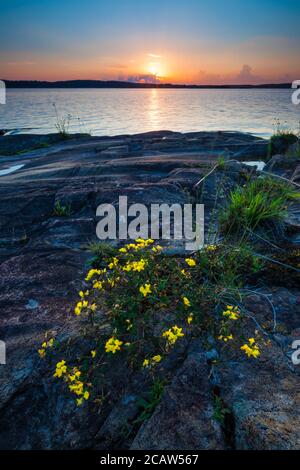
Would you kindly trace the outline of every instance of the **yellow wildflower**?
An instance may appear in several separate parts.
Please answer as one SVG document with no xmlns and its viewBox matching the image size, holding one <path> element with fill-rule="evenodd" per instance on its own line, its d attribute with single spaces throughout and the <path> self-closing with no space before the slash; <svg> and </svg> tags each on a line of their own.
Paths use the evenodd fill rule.
<svg viewBox="0 0 300 470">
<path fill-rule="evenodd" d="M 44 348 L 40 348 L 42 349 L 38 349 L 38 353 L 41 358 L 44 358 L 46 354 L 46 352 Z"/>
<path fill-rule="evenodd" d="M 190 324 L 192 323 L 193 319 L 193 314 L 190 314 L 187 319 L 187 323 Z"/>
<path fill-rule="evenodd" d="M 111 261 L 108 265 L 108 268 L 111 269 L 115 267 L 115 265 L 116 267 L 119 261 L 118 258 L 114 257 L 113 258 L 112 263 Z"/>
<path fill-rule="evenodd" d="M 150 360 L 148 359 L 144 359 L 142 366 L 145 368 L 151 367 L 155 367 L 155 365 L 161 361 L 162 357 L 161 355 L 154 355 Z"/>
<path fill-rule="evenodd" d="M 139 289 L 140 293 L 142 293 L 145 298 L 148 294 L 152 292 L 151 289 L 151 287 L 149 283 L 145 283 L 145 285 L 140 287 Z"/>
<path fill-rule="evenodd" d="M 162 246 L 158 245 L 157 245 L 155 246 L 154 246 L 151 248 L 152 252 L 157 253 L 158 253 L 163 249 Z"/>
<path fill-rule="evenodd" d="M 185 261 L 188 265 L 188 266 L 192 267 L 196 265 L 196 263 L 194 259 L 190 258 L 186 258 Z"/>
<path fill-rule="evenodd" d="M 188 298 L 184 296 L 182 298 L 183 302 L 186 307 L 190 307 L 191 305 L 191 304 Z"/>
<path fill-rule="evenodd" d="M 81 291 L 80 290 L 79 295 L 82 299 L 86 296 L 89 296 L 89 290 L 85 291 L 86 292 Z"/>
<path fill-rule="evenodd" d="M 143 259 L 139 260 L 141 261 L 134 261 L 130 262 L 128 261 L 125 266 L 122 267 L 123 271 L 137 271 L 139 272 L 145 269 L 146 263 L 147 262 Z"/>
<path fill-rule="evenodd" d="M 101 290 L 103 287 L 103 282 L 101 281 L 94 281 L 93 286 L 94 290 L 95 289 Z"/>
<path fill-rule="evenodd" d="M 161 361 L 162 358 L 161 355 L 156 355 L 152 357 L 152 360 L 157 363 Z"/>
<path fill-rule="evenodd" d="M 69 385 L 69 390 L 73 392 L 75 394 L 79 396 L 83 394 L 83 383 L 81 381 L 77 381 L 74 385 Z"/>
<path fill-rule="evenodd" d="M 227 305 L 227 311 L 226 309 L 223 313 L 223 316 L 225 316 L 232 320 L 237 320 L 239 319 L 239 315 L 240 313 L 237 306 L 235 307 L 229 305 L 228 307 Z"/>
<path fill-rule="evenodd" d="M 112 337 L 106 342 L 105 347 L 105 349 L 106 353 L 112 352 L 110 353 L 114 354 L 121 349 L 120 347 L 123 343 L 123 342 L 113 337 Z"/>
<path fill-rule="evenodd" d="M 217 246 L 215 245 L 207 245 L 206 248 L 207 251 L 215 251 L 217 248 Z"/>
<path fill-rule="evenodd" d="M 96 350 L 92 350 L 91 353 L 92 358 L 95 358 L 96 354 Z"/>
<path fill-rule="evenodd" d="M 58 377 L 59 378 L 67 372 L 66 362 L 63 360 L 56 364 L 56 370 L 54 374 L 54 377 Z"/>
<path fill-rule="evenodd" d="M 82 306 L 82 302 L 78 302 L 76 306 L 74 311 L 77 316 L 81 314 Z"/>
<path fill-rule="evenodd" d="M 85 391 L 83 397 L 85 400 L 88 400 L 90 395 L 88 391 Z"/>
<path fill-rule="evenodd" d="M 169 344 L 175 344 L 179 337 L 183 337 L 184 335 L 183 331 L 182 333 L 182 328 L 180 328 L 175 325 L 176 326 L 174 326 L 168 330 L 164 331 L 162 336 L 166 338 Z"/>
<path fill-rule="evenodd" d="M 152 239 L 145 239 L 139 238 L 135 240 L 137 244 L 143 247 L 145 247 L 149 245 L 154 243 L 154 240 Z"/>
<path fill-rule="evenodd" d="M 249 344 L 244 344 L 240 349 L 244 351 L 247 356 L 247 357 L 251 357 L 258 358 L 260 355 L 260 351 L 258 346 L 255 342 L 254 338 L 249 338 L 248 341 Z"/>
<path fill-rule="evenodd" d="M 85 278 L 86 281 L 88 281 L 96 274 L 100 275 L 101 273 L 102 272 L 98 269 L 91 269 L 88 273 L 86 277 Z"/>
<path fill-rule="evenodd" d="M 145 368 L 149 366 L 149 360 L 147 359 L 146 358 L 143 362 L 143 367 Z"/>
<path fill-rule="evenodd" d="M 81 398 L 83 397 L 79 398 L 76 400 L 77 404 L 77 406 L 81 406 L 83 402 L 83 398 Z"/>
</svg>

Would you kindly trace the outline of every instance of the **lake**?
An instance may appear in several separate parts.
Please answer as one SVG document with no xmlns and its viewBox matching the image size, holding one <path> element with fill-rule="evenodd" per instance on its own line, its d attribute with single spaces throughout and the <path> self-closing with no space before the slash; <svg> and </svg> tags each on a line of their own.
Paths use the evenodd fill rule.
<svg viewBox="0 0 300 470">
<path fill-rule="evenodd" d="M 182 132 L 208 130 L 236 130 L 248 132 L 261 136 L 269 136 L 273 130 L 275 117 L 293 129 L 298 128 L 300 117 L 300 106 L 293 105 L 291 101 L 292 89 L 251 89 L 247 90 L 229 89 L 87 89 L 10 89 L 7 92 L 7 104 L 0 106 L 0 129 L 12 129 L 14 133 L 44 133 L 55 132 L 55 124 L 57 120 L 53 104 L 55 104 L 59 118 L 65 117 L 68 113 L 71 115 L 70 132 L 90 132 L 94 135 L 112 135 L 136 133 L 165 129 Z"/>
</svg>

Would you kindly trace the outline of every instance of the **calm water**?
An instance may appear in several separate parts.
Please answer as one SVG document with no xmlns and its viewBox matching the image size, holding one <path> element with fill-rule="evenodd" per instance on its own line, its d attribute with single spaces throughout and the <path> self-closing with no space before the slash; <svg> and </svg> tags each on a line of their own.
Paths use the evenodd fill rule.
<svg viewBox="0 0 300 470">
<path fill-rule="evenodd" d="M 165 129 L 184 132 L 206 130 L 240 130 L 264 136 L 272 134 L 274 117 L 286 122 L 291 128 L 297 128 L 300 118 L 300 106 L 296 106 L 291 103 L 291 90 L 199 90 L 121 89 L 25 89 L 21 90 L 7 90 L 7 104 L 0 107 L 0 129 L 13 129 L 17 132 L 28 133 L 46 133 L 55 131 L 56 118 L 53 103 L 55 103 L 60 119 L 71 113 L 70 132 L 90 132 L 94 135 L 113 135 Z"/>
</svg>

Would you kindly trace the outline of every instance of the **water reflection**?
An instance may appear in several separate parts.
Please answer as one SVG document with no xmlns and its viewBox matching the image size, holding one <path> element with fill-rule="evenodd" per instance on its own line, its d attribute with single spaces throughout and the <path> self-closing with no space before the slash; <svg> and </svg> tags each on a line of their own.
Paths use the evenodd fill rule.
<svg viewBox="0 0 300 470">
<path fill-rule="evenodd" d="M 148 127 L 153 128 L 151 129 L 156 130 L 160 129 L 160 122 L 159 118 L 160 114 L 159 103 L 159 95 L 158 97 L 157 89 L 150 89 L 151 92 L 149 96 L 148 117 Z"/>
</svg>

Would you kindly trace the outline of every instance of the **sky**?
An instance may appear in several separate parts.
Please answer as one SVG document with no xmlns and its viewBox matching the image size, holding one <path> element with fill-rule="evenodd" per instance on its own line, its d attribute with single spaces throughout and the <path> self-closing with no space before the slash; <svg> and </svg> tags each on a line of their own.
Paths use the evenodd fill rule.
<svg viewBox="0 0 300 470">
<path fill-rule="evenodd" d="M 288 82 L 300 78 L 300 0 L 294 0 L 215 0 L 108 0 L 0 0 L 0 79 L 30 80 L 109 79 L 145 82 L 215 84 L 247 84 Z"/>
</svg>

